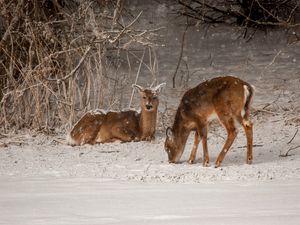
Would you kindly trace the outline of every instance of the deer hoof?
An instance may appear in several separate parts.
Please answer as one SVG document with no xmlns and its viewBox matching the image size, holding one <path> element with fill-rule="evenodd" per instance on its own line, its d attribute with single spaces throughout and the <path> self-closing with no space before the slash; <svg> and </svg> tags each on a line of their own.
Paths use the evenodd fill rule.
<svg viewBox="0 0 300 225">
<path fill-rule="evenodd" d="M 209 167 L 209 162 L 204 162 L 203 165 L 203 167 Z"/>
<path fill-rule="evenodd" d="M 221 163 L 220 161 L 216 161 L 215 165 L 215 169 L 216 168 L 220 167 Z"/>
<path fill-rule="evenodd" d="M 252 159 L 248 158 L 250 159 L 247 159 L 247 164 L 250 165 L 252 164 Z"/>
<path fill-rule="evenodd" d="M 193 159 L 189 159 L 188 163 L 191 164 L 195 163 L 194 162 L 194 160 Z"/>
</svg>

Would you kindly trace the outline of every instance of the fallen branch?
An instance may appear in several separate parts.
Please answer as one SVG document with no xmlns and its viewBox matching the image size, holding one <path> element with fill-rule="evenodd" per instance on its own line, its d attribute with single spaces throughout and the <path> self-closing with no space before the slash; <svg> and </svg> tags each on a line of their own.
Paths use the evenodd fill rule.
<svg viewBox="0 0 300 225">
<path fill-rule="evenodd" d="M 286 143 L 289 144 L 293 141 L 293 140 L 297 134 L 298 132 L 298 128 L 295 133 L 289 142 Z"/>
<path fill-rule="evenodd" d="M 0 148 L 3 148 L 8 147 L 7 143 L 4 142 L 0 142 Z"/>
<path fill-rule="evenodd" d="M 274 57 L 272 61 L 266 66 L 265 65 L 265 69 L 273 64 L 278 56 L 281 54 L 282 50 L 278 51 L 276 55 Z"/>
<path fill-rule="evenodd" d="M 263 147 L 265 145 L 259 144 L 254 144 L 253 147 Z M 248 146 L 244 145 L 246 146 L 239 146 L 236 148 L 246 148 Z"/>
<path fill-rule="evenodd" d="M 280 154 L 279 157 L 282 157 L 293 156 L 289 154 L 290 151 L 300 148 L 300 145 L 299 145 L 295 147 L 291 147 L 285 154 Z"/>
</svg>

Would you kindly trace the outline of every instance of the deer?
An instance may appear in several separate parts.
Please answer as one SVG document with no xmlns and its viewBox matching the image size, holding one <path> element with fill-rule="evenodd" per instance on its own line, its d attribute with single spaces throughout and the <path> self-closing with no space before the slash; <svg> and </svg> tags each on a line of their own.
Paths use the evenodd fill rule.
<svg viewBox="0 0 300 225">
<path fill-rule="evenodd" d="M 97 143 L 106 143 L 118 140 L 122 142 L 141 141 L 151 141 L 155 139 L 155 135 L 159 100 L 159 95 L 165 83 L 162 83 L 153 88 L 145 88 L 137 84 L 133 84 L 132 87 L 137 90 L 140 96 L 140 103 L 141 111 L 139 112 L 134 110 L 118 111 L 120 112 L 112 111 L 105 112 L 102 110 L 87 111 L 83 116 L 73 127 L 67 137 L 67 143 L 73 146 L 76 145 L 81 145 L 88 144 L 93 145 Z"/>
<path fill-rule="evenodd" d="M 215 165 L 216 168 L 220 166 L 236 137 L 238 132 L 235 123 L 241 124 L 246 135 L 247 145 L 247 156 L 246 163 L 251 165 L 253 158 L 252 150 L 253 146 L 253 124 L 250 119 L 250 105 L 253 99 L 254 91 L 254 86 L 238 78 L 231 76 L 225 76 L 221 77 L 217 77 L 199 84 L 195 87 L 190 89 L 184 93 L 176 112 L 173 126 L 166 129 L 165 150 L 168 156 L 169 163 L 177 163 L 180 159 L 183 153 L 189 135 L 191 131 L 195 131 L 193 147 L 189 158 L 188 163 L 193 164 L 197 153 L 198 144 L 202 139 L 203 157 L 203 167 L 209 166 L 209 157 L 207 143 L 208 123 L 214 119 L 218 119 L 227 132 L 227 138 L 223 147 L 216 160 Z"/>
</svg>

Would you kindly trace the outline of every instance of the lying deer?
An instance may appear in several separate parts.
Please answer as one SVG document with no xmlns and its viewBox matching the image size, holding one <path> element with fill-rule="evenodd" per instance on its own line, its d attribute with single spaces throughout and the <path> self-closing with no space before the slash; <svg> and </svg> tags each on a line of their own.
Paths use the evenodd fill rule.
<svg viewBox="0 0 300 225">
<path fill-rule="evenodd" d="M 215 163 L 215 167 L 219 167 L 237 135 L 237 130 L 235 126 L 235 120 L 243 126 L 247 140 L 247 164 L 252 164 L 253 125 L 249 118 L 249 109 L 254 93 L 254 87 L 238 78 L 227 76 L 223 77 L 218 77 L 204 82 L 189 90 L 184 94 L 177 110 L 174 123 L 172 128 L 168 127 L 166 131 L 165 149 L 168 155 L 169 162 L 174 163 L 178 162 L 182 155 L 188 137 L 191 131 L 195 130 L 194 144 L 189 159 L 189 163 L 193 163 L 195 159 L 200 138 L 202 140 L 203 150 L 203 166 L 209 166 L 209 158 L 207 144 L 207 123 L 216 116 L 226 129 L 227 133 L 227 139 Z"/>
<path fill-rule="evenodd" d="M 87 112 L 75 125 L 68 136 L 67 139 L 68 144 L 73 145 L 91 144 L 112 142 L 116 140 L 119 140 L 123 142 L 138 141 L 152 141 L 155 137 L 157 113 L 159 102 L 158 96 L 165 83 L 163 83 L 153 88 L 144 88 L 138 85 L 132 85 L 139 93 L 141 98 L 140 102 L 141 108 L 141 112 L 139 113 L 133 110 L 114 112 L 112 111 L 105 113 L 99 110 Z"/>
</svg>

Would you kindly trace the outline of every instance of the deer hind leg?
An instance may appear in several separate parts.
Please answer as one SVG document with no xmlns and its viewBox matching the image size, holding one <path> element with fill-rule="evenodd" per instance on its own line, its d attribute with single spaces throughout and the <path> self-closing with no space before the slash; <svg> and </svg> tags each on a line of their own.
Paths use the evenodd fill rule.
<svg viewBox="0 0 300 225">
<path fill-rule="evenodd" d="M 247 156 L 246 163 L 248 164 L 252 164 L 253 156 L 253 123 L 250 121 L 248 113 L 245 113 L 247 114 L 243 117 L 238 117 L 239 124 L 240 123 L 243 127 L 246 135 L 247 143 Z"/>
<path fill-rule="evenodd" d="M 220 166 L 226 154 L 230 148 L 238 133 L 236 128 L 234 124 L 234 119 L 231 117 L 223 116 L 219 116 L 219 119 L 226 129 L 227 133 L 227 138 L 225 143 L 223 147 L 221 152 L 220 152 L 215 164 L 215 166 L 216 168 Z"/>
<path fill-rule="evenodd" d="M 192 164 L 194 163 L 197 152 L 198 147 L 200 140 L 200 139 L 198 131 L 195 131 L 194 145 L 193 146 L 189 159 L 188 163 Z"/>
</svg>

